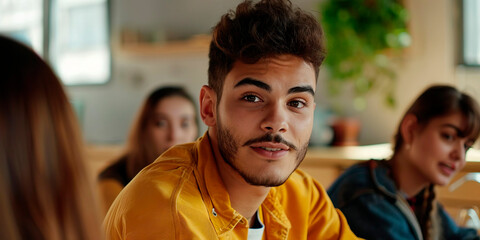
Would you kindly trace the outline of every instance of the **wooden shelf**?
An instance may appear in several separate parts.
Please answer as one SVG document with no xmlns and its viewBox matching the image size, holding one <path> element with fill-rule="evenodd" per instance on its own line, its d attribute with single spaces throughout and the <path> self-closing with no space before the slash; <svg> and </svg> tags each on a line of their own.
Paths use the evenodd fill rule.
<svg viewBox="0 0 480 240">
<path fill-rule="evenodd" d="M 191 54 L 208 54 L 211 37 L 210 35 L 200 35 L 184 41 L 177 41 L 162 43 L 130 43 L 122 44 L 116 47 L 119 53 L 123 55 L 136 56 L 155 56 L 168 55 Z"/>
</svg>

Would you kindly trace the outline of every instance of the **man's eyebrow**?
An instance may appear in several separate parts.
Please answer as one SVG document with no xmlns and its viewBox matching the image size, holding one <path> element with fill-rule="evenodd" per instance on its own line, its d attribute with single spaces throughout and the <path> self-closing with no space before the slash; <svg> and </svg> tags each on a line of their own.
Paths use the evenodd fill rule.
<svg viewBox="0 0 480 240">
<path fill-rule="evenodd" d="M 271 92 L 271 87 L 267 84 L 261 81 L 250 78 L 245 78 L 238 82 L 234 87 L 235 88 L 244 85 L 253 85 L 257 87 L 261 88 L 269 92 Z"/>
<path fill-rule="evenodd" d="M 310 93 L 313 97 L 315 93 L 312 87 L 307 85 L 308 86 L 300 86 L 291 88 L 288 90 L 288 94 L 304 92 L 306 92 Z"/>
<path fill-rule="evenodd" d="M 267 84 L 261 81 L 255 79 L 249 78 L 245 78 L 238 82 L 234 87 L 234 88 L 239 86 L 246 85 L 253 85 L 263 89 L 269 92 L 271 92 L 271 87 Z M 312 87 L 307 85 L 308 86 L 299 86 L 291 88 L 288 90 L 288 94 L 303 92 L 309 92 L 313 97 L 315 93 Z"/>
</svg>

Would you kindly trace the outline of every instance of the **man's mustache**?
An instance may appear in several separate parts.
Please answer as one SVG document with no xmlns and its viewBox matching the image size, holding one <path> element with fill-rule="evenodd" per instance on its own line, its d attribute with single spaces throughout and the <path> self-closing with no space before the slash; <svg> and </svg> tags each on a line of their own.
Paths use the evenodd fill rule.
<svg viewBox="0 0 480 240">
<path fill-rule="evenodd" d="M 247 146 L 256 143 L 266 142 L 281 143 L 286 145 L 290 148 L 294 150 L 297 150 L 297 147 L 291 143 L 285 140 L 281 135 L 277 134 L 275 135 L 267 133 L 267 134 L 264 135 L 260 137 L 249 140 L 243 144 L 243 146 Z"/>
</svg>

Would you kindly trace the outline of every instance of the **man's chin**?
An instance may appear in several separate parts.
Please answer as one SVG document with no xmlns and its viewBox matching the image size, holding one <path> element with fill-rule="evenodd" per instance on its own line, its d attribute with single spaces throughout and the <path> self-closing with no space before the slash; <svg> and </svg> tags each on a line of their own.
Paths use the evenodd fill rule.
<svg viewBox="0 0 480 240">
<path fill-rule="evenodd" d="M 265 172 L 260 172 L 262 173 L 257 173 L 257 175 L 253 175 L 253 174 L 248 176 L 244 174 L 241 174 L 245 181 L 251 185 L 256 186 L 272 187 L 276 187 L 281 185 L 285 182 L 286 182 L 290 174 L 286 176 L 280 176 L 277 174 L 265 174 Z"/>
<path fill-rule="evenodd" d="M 253 182 L 248 182 L 249 184 L 253 186 L 270 187 L 276 187 L 280 186 L 285 182 L 287 181 L 285 180 L 286 181 L 273 182 L 269 181 Z"/>
</svg>

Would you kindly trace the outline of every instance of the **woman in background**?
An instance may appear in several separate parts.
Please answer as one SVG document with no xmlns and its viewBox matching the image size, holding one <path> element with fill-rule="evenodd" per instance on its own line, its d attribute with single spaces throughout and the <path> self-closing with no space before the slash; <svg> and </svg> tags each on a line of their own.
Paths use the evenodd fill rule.
<svg viewBox="0 0 480 240">
<path fill-rule="evenodd" d="M 471 97 L 450 86 L 432 86 L 422 93 L 407 111 L 401 121 L 395 136 L 394 149 L 391 159 L 378 161 L 372 160 L 352 166 L 333 183 L 328 192 L 335 206 L 344 213 L 352 230 L 357 236 L 367 239 L 480 239 L 475 229 L 459 228 L 447 214 L 441 205 L 435 202 L 434 185 L 446 186 L 453 176 L 465 166 L 465 154 L 479 136 L 480 128 L 480 110 L 476 101 Z"/>
<path fill-rule="evenodd" d="M 10 39 L 0 36 L 0 65 L 2 69 L 0 80 L 0 239 L 101 239 L 101 224 L 96 209 L 97 204 L 91 182 L 89 181 L 83 160 L 83 145 L 74 113 L 60 82 L 47 64 L 30 49 Z"/>
<path fill-rule="evenodd" d="M 156 158 L 173 145 L 185 143 L 194 141 L 198 135 L 198 118 L 196 112 L 196 106 L 193 100 L 183 88 L 171 86 L 160 88 L 151 93 L 144 103 L 131 130 L 125 154 L 119 159 L 99 174 L 99 184 L 106 212 L 118 194 L 131 180 L 139 171 L 149 164 L 153 162 Z"/>
</svg>

